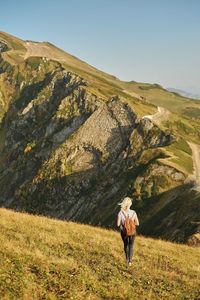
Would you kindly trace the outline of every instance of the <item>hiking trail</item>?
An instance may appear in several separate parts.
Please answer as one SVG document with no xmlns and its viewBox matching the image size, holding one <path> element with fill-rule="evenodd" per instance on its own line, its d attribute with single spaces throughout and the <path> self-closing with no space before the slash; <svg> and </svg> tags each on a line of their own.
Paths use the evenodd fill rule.
<svg viewBox="0 0 200 300">
<path fill-rule="evenodd" d="M 193 175 L 189 175 L 187 179 L 191 179 L 195 180 L 196 184 L 194 187 L 195 190 L 200 191 L 200 145 L 192 142 L 187 141 L 192 151 L 192 155 L 193 163 L 194 170 Z M 154 123 L 158 123 L 165 118 L 165 119 L 169 117 L 170 112 L 166 109 L 162 107 L 158 106 L 157 108 L 157 112 L 155 114 L 151 115 L 146 115 L 141 118 L 147 118 L 153 121 L 157 121 Z"/>
<path fill-rule="evenodd" d="M 170 113 L 168 110 L 162 107 L 158 106 L 157 108 L 157 112 L 154 114 L 150 115 L 146 115 L 142 117 L 142 119 L 147 118 L 153 121 L 155 121 L 159 123 L 162 120 L 167 119 Z"/>
</svg>

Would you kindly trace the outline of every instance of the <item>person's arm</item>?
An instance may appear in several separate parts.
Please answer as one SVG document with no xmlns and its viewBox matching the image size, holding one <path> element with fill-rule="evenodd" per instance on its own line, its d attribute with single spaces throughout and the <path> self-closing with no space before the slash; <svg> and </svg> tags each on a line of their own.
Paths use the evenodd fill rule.
<svg viewBox="0 0 200 300">
<path fill-rule="evenodd" d="M 117 227 L 120 227 L 121 223 L 121 218 L 120 214 L 118 214 L 117 219 Z"/>
<path fill-rule="evenodd" d="M 139 222 L 136 212 L 134 217 L 135 223 L 136 224 L 134 225 L 139 226 Z"/>
</svg>

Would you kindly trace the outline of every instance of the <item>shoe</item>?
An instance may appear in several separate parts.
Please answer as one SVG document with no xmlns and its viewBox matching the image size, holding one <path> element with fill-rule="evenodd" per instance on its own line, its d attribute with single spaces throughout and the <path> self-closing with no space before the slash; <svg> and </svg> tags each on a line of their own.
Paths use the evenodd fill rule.
<svg viewBox="0 0 200 300">
<path fill-rule="evenodd" d="M 131 266 L 132 264 L 132 262 L 128 262 L 128 266 Z"/>
</svg>

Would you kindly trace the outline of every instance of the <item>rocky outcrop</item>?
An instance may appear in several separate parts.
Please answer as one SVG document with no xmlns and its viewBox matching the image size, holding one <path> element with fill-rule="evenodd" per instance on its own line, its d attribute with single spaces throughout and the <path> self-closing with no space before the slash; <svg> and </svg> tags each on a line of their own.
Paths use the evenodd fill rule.
<svg viewBox="0 0 200 300">
<path fill-rule="evenodd" d="M 14 198 L 14 194 L 18 186 L 22 184 L 27 180 L 32 178 L 42 163 L 59 144 L 70 136 L 75 131 L 76 131 L 92 112 L 98 104 L 95 96 L 86 93 L 83 88 L 86 84 L 83 79 L 61 69 L 50 74 L 46 74 L 45 78 L 38 83 L 29 84 L 20 90 L 15 100 L 12 104 L 3 121 L 2 127 L 6 129 L 4 152 L 6 156 L 4 163 L 1 167 L 2 170 L 1 177 L 5 182 L 9 183 L 9 190 L 4 184 L 2 187 L 2 201 L 11 205 Z M 13 177 L 13 171 L 15 172 Z"/>
<path fill-rule="evenodd" d="M 145 149 L 158 147 L 168 145 L 171 141 L 171 136 L 167 135 L 149 121 L 140 120 L 134 112 L 129 108 L 127 104 L 122 103 L 117 97 L 111 99 L 106 103 L 101 102 L 97 99 L 90 99 L 89 94 L 81 92 L 77 98 L 73 94 L 73 101 L 82 97 L 82 101 L 78 104 L 84 103 L 84 97 L 88 100 L 81 114 L 83 122 L 80 127 L 75 127 L 73 132 L 58 142 L 55 138 L 64 130 L 69 133 L 71 128 L 73 128 L 72 123 L 66 122 L 68 119 L 66 114 L 64 119 L 65 129 L 58 130 L 59 126 L 53 125 L 50 130 L 49 124 L 55 124 L 56 118 L 60 113 L 56 112 L 56 115 L 52 117 L 45 132 L 44 138 L 48 137 L 48 144 L 51 140 L 51 146 L 46 148 L 47 141 L 43 140 L 42 144 L 35 153 L 34 156 L 43 160 L 39 167 L 26 182 L 20 182 L 20 187 L 15 183 L 12 198 L 12 207 L 24 209 L 33 212 L 45 214 L 64 219 L 70 219 L 97 224 L 101 223 L 105 224 L 108 222 L 106 214 L 102 219 L 103 208 L 111 205 L 115 205 L 122 195 L 127 193 L 130 180 L 127 180 L 128 176 L 133 177 L 138 173 L 140 168 L 138 161 Z M 26 152 L 33 156 L 34 150 L 36 146 L 27 145 Z M 101 221 L 99 216 L 94 218 L 99 206 L 102 206 L 101 213 Z M 37 137 L 41 140 L 40 130 L 37 129 Z M 73 120 L 78 117 L 77 113 L 73 116 Z M 57 106 L 63 108 L 63 103 Z M 108 214 L 114 214 L 111 209 Z M 64 100 L 67 105 L 66 99 L 64 94 Z M 68 100 L 72 98 L 68 94 Z M 44 128 L 44 123 L 41 124 L 42 128 Z M 18 135 L 15 132 L 14 137 Z M 13 129 L 11 125 L 11 133 Z M 21 126 L 19 131 L 22 131 Z"/>
<path fill-rule="evenodd" d="M 171 167 L 166 165 L 161 164 L 159 161 L 155 161 L 157 162 L 152 162 L 148 167 L 143 169 L 143 173 L 142 171 L 139 176 L 136 178 L 131 186 L 132 191 L 135 199 L 140 201 L 140 200 L 152 197 L 160 194 L 166 191 L 171 187 L 171 188 L 176 186 L 177 184 L 179 185 L 183 184 L 186 178 L 186 176 L 182 173 L 174 168 Z"/>
<path fill-rule="evenodd" d="M 63 69 L 59 64 L 40 59 L 36 60 L 31 59 L 26 62 L 26 73 L 21 74 L 20 70 L 14 70 L 10 75 L 10 81 L 15 87 L 17 92 L 1 124 L 5 131 L 5 139 L 3 151 L 5 159 L 1 167 L 1 201 L 2 205 L 64 218 L 93 222 L 86 212 L 94 212 L 101 203 L 114 203 L 110 199 L 115 197 L 115 203 L 121 194 L 126 194 L 129 181 L 124 182 L 125 177 L 130 173 L 135 174 L 139 166 L 137 162 L 145 149 L 165 146 L 171 142 L 171 137 L 160 130 L 148 120 L 140 120 L 136 114 L 124 103 L 117 97 L 113 97 L 106 103 L 87 91 L 87 84 L 82 78 Z M 36 80 L 32 79 L 34 73 Z"/>
<path fill-rule="evenodd" d="M 12 66 L 6 61 L 2 58 L 1 53 L 0 55 L 0 74 L 5 73 L 7 70 L 9 72 L 12 68 Z"/>
<path fill-rule="evenodd" d="M 0 40 L 0 53 L 3 52 L 5 52 L 9 50 L 9 48 L 6 42 L 2 40 Z"/>
<path fill-rule="evenodd" d="M 200 247 L 200 233 L 198 233 L 191 235 L 187 240 L 187 244 L 190 246 Z"/>
<path fill-rule="evenodd" d="M 199 225 L 200 197 L 200 193 L 196 192 L 193 188 L 192 184 L 183 184 L 171 189 L 164 192 L 155 197 L 152 197 L 151 201 L 146 201 L 143 205 L 139 205 L 140 201 L 134 203 L 137 208 L 138 212 L 143 211 L 143 217 L 141 220 L 140 228 L 141 232 L 145 235 L 149 235 L 166 239 L 182 243 L 189 243 L 190 245 L 194 244 L 198 245 L 198 234 L 200 229 Z"/>
</svg>

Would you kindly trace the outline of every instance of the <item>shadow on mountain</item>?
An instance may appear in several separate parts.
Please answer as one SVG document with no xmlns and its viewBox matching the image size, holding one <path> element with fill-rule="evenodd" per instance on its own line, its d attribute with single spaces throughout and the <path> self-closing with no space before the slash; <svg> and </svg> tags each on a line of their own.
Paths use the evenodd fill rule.
<svg viewBox="0 0 200 300">
<path fill-rule="evenodd" d="M 13 202 L 11 207 L 16 209 L 25 210 L 31 213 L 41 214 L 61 219 L 73 220 L 96 225 L 100 225 L 108 227 L 115 227 L 115 215 L 119 208 L 117 204 L 122 198 L 130 193 L 129 188 L 129 183 L 133 181 L 143 171 L 160 156 L 152 158 L 148 163 L 137 166 L 128 167 L 129 162 L 119 154 L 116 160 L 110 161 L 102 166 L 95 155 L 91 161 L 92 168 L 86 171 L 75 172 L 66 176 L 58 176 L 52 179 L 44 178 L 38 181 L 37 184 L 30 182 L 19 194 Z M 59 168 L 60 161 L 57 159 L 56 164 L 53 168 Z"/>
<path fill-rule="evenodd" d="M 106 110 L 98 111 L 99 114 L 103 111 L 104 122 L 109 116 L 109 123 L 105 127 L 105 136 L 101 135 L 102 125 L 101 115 L 95 114 L 82 132 L 87 134 L 80 136 L 80 140 L 76 141 L 73 147 L 77 147 L 76 159 L 80 162 L 78 167 L 75 159 L 72 164 L 72 169 L 62 175 L 60 171 L 62 159 L 71 155 L 74 150 L 64 146 L 64 142 L 85 122 L 92 113 L 86 112 L 82 120 L 69 130 L 74 118 L 69 121 L 63 118 L 54 121 L 54 129 L 50 135 L 46 136 L 47 129 L 63 98 L 69 95 L 81 85 L 81 81 L 71 81 L 71 74 L 58 80 L 54 84 L 54 88 L 49 99 L 30 108 L 25 115 L 17 117 L 8 129 L 9 142 L 6 146 L 7 158 L 5 165 L 1 172 L 1 206 L 36 214 L 40 214 L 55 218 L 75 221 L 114 228 L 117 213 L 119 208 L 117 204 L 123 197 L 130 194 L 129 184 L 154 161 L 161 156 L 150 157 L 146 164 L 137 163 L 144 150 L 168 145 L 171 141 L 170 136 L 165 134 L 148 121 L 141 121 L 137 123 L 134 114 L 127 113 L 127 126 L 123 126 L 123 117 L 119 115 L 119 119 L 110 111 L 112 106 Z M 58 156 L 50 167 L 50 176 L 38 177 L 39 172 L 45 161 L 49 160 L 57 150 Z M 153 231 L 149 232 L 143 221 L 140 232 L 153 235 Z M 55 143 L 54 137 L 67 128 L 62 138 Z M 49 81 L 48 77 L 38 88 L 38 92 Z M 85 95 L 80 93 L 78 100 L 78 104 L 82 105 L 81 99 Z M 26 104 L 36 95 L 30 93 Z M 133 130 L 137 131 L 133 137 L 134 141 L 130 140 Z M 157 197 L 162 203 L 162 194 Z M 8 121 L 12 119 L 8 110 Z M 136 151 L 132 153 L 131 147 L 135 147 Z M 143 219 L 143 211 L 138 215 Z M 155 234 L 159 235 L 159 230 L 155 230 Z M 34 176 L 38 178 L 33 183 Z M 24 90 L 25 96 L 28 91 Z M 75 165 L 75 171 L 72 170 Z"/>
<path fill-rule="evenodd" d="M 137 208 L 137 204 L 135 200 L 133 204 L 141 217 L 139 231 L 143 235 L 155 237 L 159 237 L 163 239 L 170 240 L 178 242 L 185 242 L 189 236 L 200 231 L 200 217 L 199 213 L 200 209 L 200 193 L 192 189 L 194 184 L 184 184 L 163 193 L 154 197 L 144 200 L 145 203 L 142 208 Z"/>
<path fill-rule="evenodd" d="M 26 211 L 30 213 L 43 215 L 63 220 L 68 220 L 110 228 L 116 229 L 116 220 L 117 214 L 120 208 L 117 204 L 121 199 L 129 193 L 128 186 L 126 180 L 130 174 L 124 173 L 114 178 L 115 184 L 111 184 L 111 178 L 108 174 L 98 173 L 96 169 L 92 169 L 86 172 L 80 172 L 66 176 L 62 178 L 56 178 L 39 182 L 31 194 L 27 193 L 24 197 L 20 197 L 13 202 L 12 207 L 18 211 Z M 138 232 L 143 235 L 179 242 L 185 242 L 187 238 L 198 231 L 200 223 L 199 217 L 200 205 L 200 193 L 191 189 L 192 185 L 182 185 L 161 194 L 155 197 L 149 198 L 143 209 L 137 209 L 137 200 L 134 199 L 132 209 L 136 210 L 140 220 L 140 226 Z M 135 170 L 134 175 L 132 171 L 132 175 L 136 177 L 139 170 Z"/>
<path fill-rule="evenodd" d="M 53 78 L 54 74 L 48 73 L 47 73 L 44 79 L 38 82 L 26 86 L 21 90 L 20 95 L 15 101 L 14 103 L 15 107 L 19 110 L 21 110 L 27 106 L 29 102 L 36 98 L 41 91 L 46 87 L 47 87 Z"/>
<path fill-rule="evenodd" d="M 48 159 L 53 151 L 64 141 L 62 140 L 53 145 L 51 138 L 46 138 L 45 134 L 50 121 L 57 110 L 62 100 L 79 87 L 82 83 L 81 81 L 75 82 L 71 80 L 72 76 L 68 72 L 64 77 L 54 82 L 54 86 L 52 94 L 48 100 L 33 106 L 27 111 L 25 115 L 16 115 L 17 108 L 23 101 L 23 96 L 27 95 L 26 105 L 46 86 L 51 82 L 52 76 L 48 73 L 44 80 L 38 83 L 37 89 L 35 84 L 25 87 L 20 98 L 20 103 L 16 102 L 11 103 L 1 125 L 3 130 L 7 130 L 7 142 L 1 153 L 5 158 L 4 162 L 2 163 L 0 172 L 1 178 L 1 203 L 6 203 L 6 205 L 12 203 L 15 190 L 20 186 L 34 177 L 44 161 Z M 61 118 L 57 122 L 57 126 L 60 130 L 65 127 L 70 126 L 74 119 L 67 121 Z M 76 122 L 76 126 L 69 131 L 68 136 L 70 135 L 85 121 L 89 114 L 87 114 L 78 122 Z M 35 146 L 29 153 L 25 153 L 26 146 L 30 144 Z"/>
</svg>

